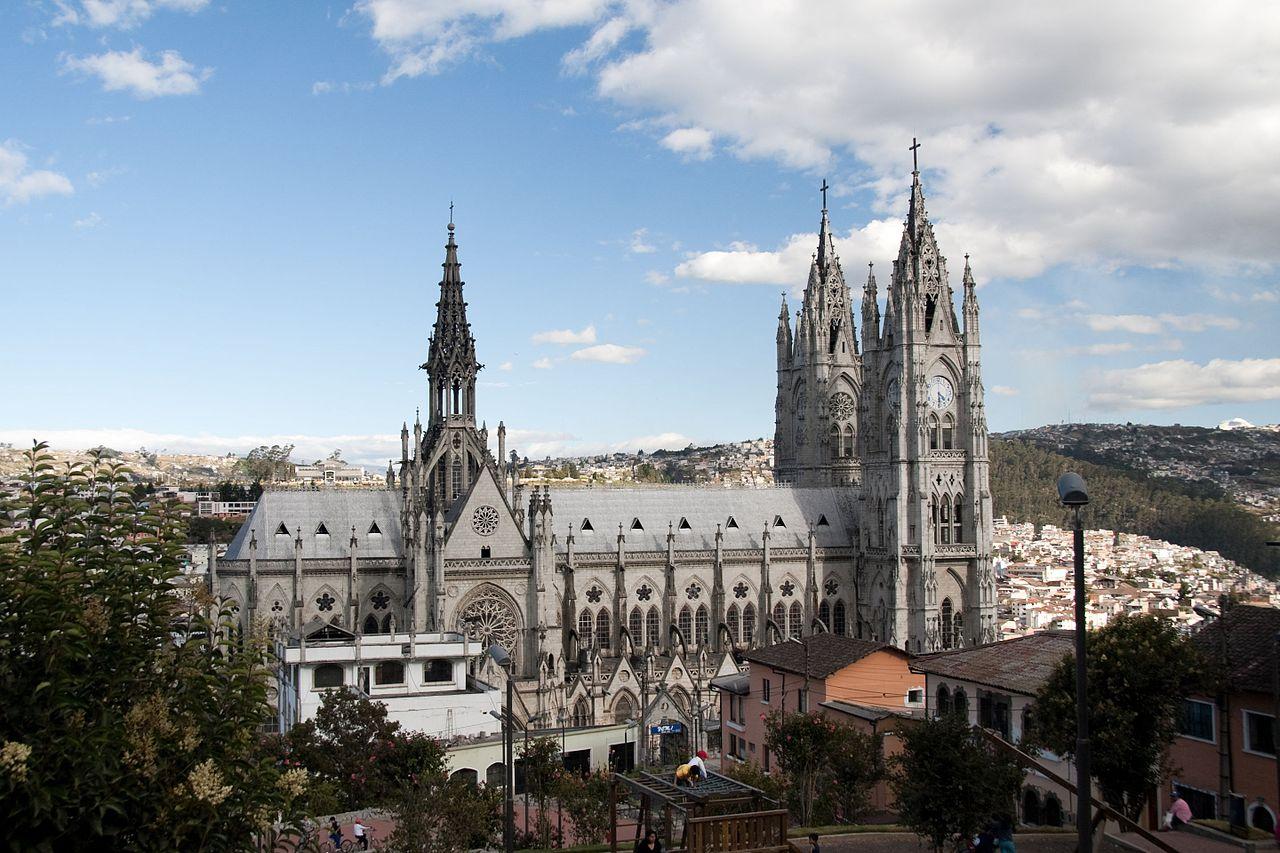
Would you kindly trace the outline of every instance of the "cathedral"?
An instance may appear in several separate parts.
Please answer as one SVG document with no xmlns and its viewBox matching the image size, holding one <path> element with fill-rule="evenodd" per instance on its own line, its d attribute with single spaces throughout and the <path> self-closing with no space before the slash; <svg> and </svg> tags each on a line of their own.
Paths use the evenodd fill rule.
<svg viewBox="0 0 1280 853">
<path fill-rule="evenodd" d="M 737 672 L 735 652 L 821 631 L 876 640 L 919 653 L 996 640 L 986 425 L 980 367 L 979 313 L 973 277 L 966 256 L 959 313 L 915 169 L 901 242 L 881 303 L 873 268 L 863 288 L 858 335 L 853 299 L 834 245 L 824 197 L 818 240 L 800 307 L 793 318 L 784 297 L 777 327 L 777 387 L 774 456 L 777 487 L 766 489 L 528 487 L 500 422 L 493 439 L 476 417 L 478 350 L 469 324 L 454 224 L 449 224 L 436 316 L 425 363 L 426 413 L 401 429 L 401 457 L 381 490 L 267 491 L 209 575 L 212 587 L 238 607 L 242 619 L 266 618 L 287 633 L 319 621 L 363 634 L 456 631 L 508 650 L 524 705 L 553 725 L 625 720 L 658 699 L 686 717 L 708 700 L 710 678 Z"/>
</svg>

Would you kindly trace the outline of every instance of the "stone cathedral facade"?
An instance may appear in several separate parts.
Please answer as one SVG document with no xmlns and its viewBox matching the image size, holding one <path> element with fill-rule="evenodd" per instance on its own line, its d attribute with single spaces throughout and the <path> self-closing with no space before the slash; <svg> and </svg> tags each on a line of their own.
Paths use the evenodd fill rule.
<svg viewBox="0 0 1280 853">
<path fill-rule="evenodd" d="M 913 172 L 911 200 L 882 315 L 875 276 L 869 275 L 862 294 L 860 335 L 825 208 L 803 301 L 793 323 L 784 298 L 777 331 L 776 488 L 753 490 L 677 486 L 626 489 L 526 487 L 499 423 L 495 450 L 476 414 L 478 352 L 468 319 L 453 223 L 449 225 L 436 317 L 426 359 L 426 418 L 401 429 L 401 460 L 387 472 L 385 491 L 267 491 L 209 576 L 214 589 L 237 604 L 243 619 L 266 618 L 288 632 L 319 620 L 363 633 L 459 631 L 510 650 L 525 706 L 548 726 L 624 720 L 661 701 L 664 715 L 689 718 L 710 701 L 709 680 L 737 670 L 732 652 L 822 630 L 927 651 L 996 640 L 986 426 L 980 370 L 977 298 L 966 257 L 960 322 L 946 267 L 927 217 L 918 172 Z"/>
</svg>

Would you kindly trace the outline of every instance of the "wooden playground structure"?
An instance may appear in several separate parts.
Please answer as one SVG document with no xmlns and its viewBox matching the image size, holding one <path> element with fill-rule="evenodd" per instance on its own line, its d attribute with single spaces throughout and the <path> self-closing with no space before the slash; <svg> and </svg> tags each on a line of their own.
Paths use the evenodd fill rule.
<svg viewBox="0 0 1280 853">
<path fill-rule="evenodd" d="M 627 844 L 626 850 L 650 828 L 657 833 L 667 853 L 718 853 L 723 850 L 743 853 L 789 853 L 796 849 L 788 842 L 789 812 L 758 789 L 711 771 L 694 787 L 675 784 L 674 767 L 665 770 L 641 771 L 628 775 L 615 772 L 610 790 L 611 851 L 619 851 L 619 844 Z M 633 813 L 635 820 L 636 839 L 620 839 L 619 811 Z"/>
</svg>

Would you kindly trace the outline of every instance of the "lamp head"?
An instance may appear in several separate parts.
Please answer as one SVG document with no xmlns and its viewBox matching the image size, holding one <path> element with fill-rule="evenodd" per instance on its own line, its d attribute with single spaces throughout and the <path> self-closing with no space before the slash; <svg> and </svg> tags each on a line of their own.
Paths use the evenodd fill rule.
<svg viewBox="0 0 1280 853">
<path fill-rule="evenodd" d="M 486 654 L 493 659 L 495 663 L 501 667 L 506 668 L 510 666 L 512 662 L 510 655 L 501 645 L 495 643 L 486 649 Z"/>
<path fill-rule="evenodd" d="M 1083 478 L 1076 473 L 1068 472 L 1059 477 L 1057 485 L 1060 501 L 1064 506 L 1071 507 L 1085 506 L 1090 502 Z"/>
</svg>

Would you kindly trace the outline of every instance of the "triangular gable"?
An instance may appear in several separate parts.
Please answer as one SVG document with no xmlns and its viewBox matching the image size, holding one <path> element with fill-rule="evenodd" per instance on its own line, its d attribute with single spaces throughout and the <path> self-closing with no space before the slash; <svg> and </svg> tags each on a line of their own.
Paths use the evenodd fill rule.
<svg viewBox="0 0 1280 853">
<path fill-rule="evenodd" d="M 620 658 L 618 666 L 606 682 L 606 693 L 612 693 L 616 691 L 626 690 L 632 692 L 636 692 L 640 682 L 634 669 L 626 658 Z M 620 677 L 623 672 L 628 673 L 628 677 L 624 679 Z"/>
<path fill-rule="evenodd" d="M 465 497 L 458 501 L 450 517 L 451 526 L 445 538 L 444 548 L 446 559 L 478 559 L 484 556 L 491 559 L 528 557 L 528 540 L 513 515 L 491 470 L 486 466 L 481 468 Z"/>
</svg>

